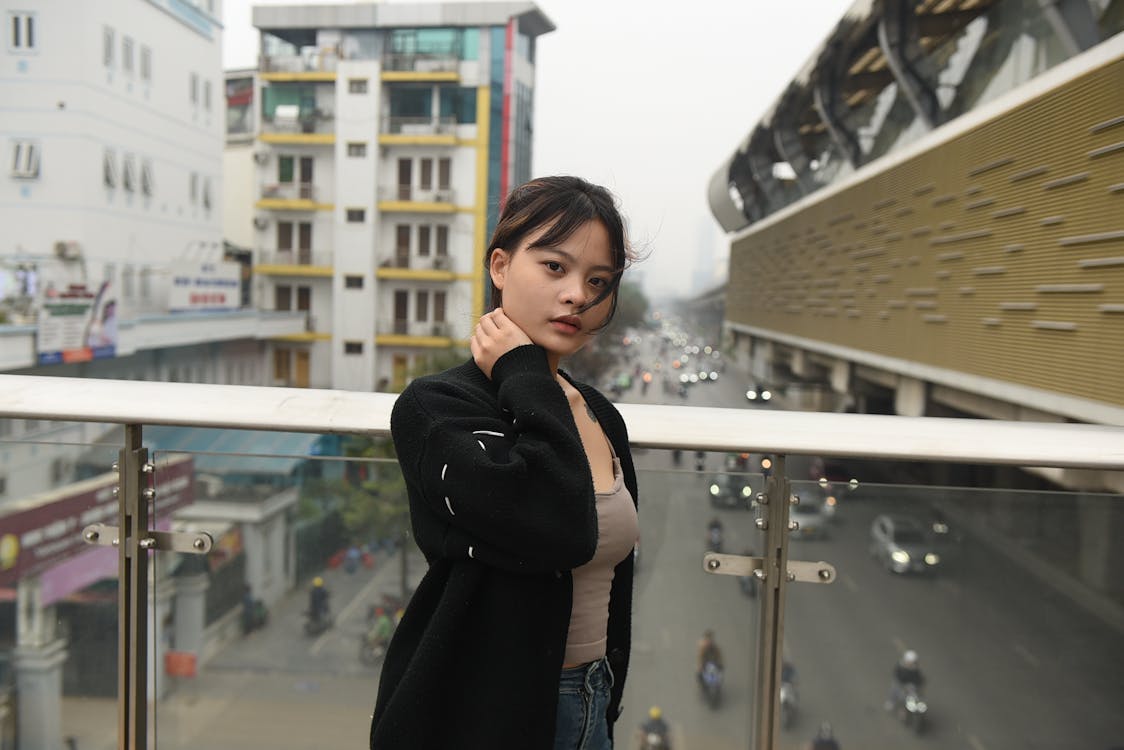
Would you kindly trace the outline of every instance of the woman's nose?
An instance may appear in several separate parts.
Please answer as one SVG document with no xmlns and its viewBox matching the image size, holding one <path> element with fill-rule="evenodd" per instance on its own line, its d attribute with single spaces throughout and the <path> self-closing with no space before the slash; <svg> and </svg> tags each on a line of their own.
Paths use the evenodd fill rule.
<svg viewBox="0 0 1124 750">
<path fill-rule="evenodd" d="M 563 291 L 563 301 L 567 304 L 578 306 L 585 304 L 586 298 L 584 284 L 578 279 L 567 282 Z"/>
</svg>

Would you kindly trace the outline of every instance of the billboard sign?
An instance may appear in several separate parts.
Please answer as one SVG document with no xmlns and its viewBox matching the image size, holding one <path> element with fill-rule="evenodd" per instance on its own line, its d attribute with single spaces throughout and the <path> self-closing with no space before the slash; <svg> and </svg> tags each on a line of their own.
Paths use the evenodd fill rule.
<svg viewBox="0 0 1124 750">
<path fill-rule="evenodd" d="M 37 358 L 39 365 L 82 362 L 115 356 L 118 342 L 117 305 L 110 281 L 104 281 L 95 293 L 84 284 L 72 284 L 59 293 L 51 284 L 45 290 L 38 317 L 36 342 Z"/>
<path fill-rule="evenodd" d="M 241 307 L 241 285 L 242 265 L 236 262 L 219 261 L 215 262 L 180 262 L 172 265 L 172 283 L 168 307 L 171 312 L 236 310 Z"/>
</svg>

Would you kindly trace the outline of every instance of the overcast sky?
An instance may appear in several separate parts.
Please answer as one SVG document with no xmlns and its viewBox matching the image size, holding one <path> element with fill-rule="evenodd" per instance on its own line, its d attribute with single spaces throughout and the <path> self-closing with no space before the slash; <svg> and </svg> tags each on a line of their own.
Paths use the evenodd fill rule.
<svg viewBox="0 0 1124 750">
<path fill-rule="evenodd" d="M 536 86 L 533 174 L 576 174 L 609 187 L 620 198 L 633 240 L 649 257 L 636 267 L 650 296 L 696 291 L 700 273 L 716 283 L 724 275 L 725 241 L 707 206 L 706 189 L 710 177 L 831 30 L 854 0 L 701 0 L 661 3 L 650 0 L 538 0 L 537 6 L 552 20 L 557 30 L 539 38 Z M 224 68 L 256 66 L 257 37 L 250 21 L 252 5 L 296 4 L 289 0 L 224 0 Z M 699 267 L 710 256 L 710 268 Z"/>
</svg>

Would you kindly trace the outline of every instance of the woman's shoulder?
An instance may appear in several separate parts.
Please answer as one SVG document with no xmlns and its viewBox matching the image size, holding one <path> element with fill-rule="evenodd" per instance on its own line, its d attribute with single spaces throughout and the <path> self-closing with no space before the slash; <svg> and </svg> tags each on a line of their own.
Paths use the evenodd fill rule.
<svg viewBox="0 0 1124 750">
<path fill-rule="evenodd" d="M 427 412 L 434 410 L 447 414 L 450 404 L 470 404 L 479 400 L 489 401 L 493 398 L 489 381 L 470 358 L 466 362 L 441 372 L 424 375 L 413 380 L 401 393 L 395 404 L 394 410 L 398 412 L 419 410 Z"/>
</svg>

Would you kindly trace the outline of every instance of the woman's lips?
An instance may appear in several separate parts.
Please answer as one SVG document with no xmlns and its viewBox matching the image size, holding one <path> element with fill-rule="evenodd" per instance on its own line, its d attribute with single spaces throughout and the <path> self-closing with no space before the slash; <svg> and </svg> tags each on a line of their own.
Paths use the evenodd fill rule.
<svg viewBox="0 0 1124 750">
<path fill-rule="evenodd" d="M 552 326 L 559 332 L 570 334 L 579 332 L 581 329 L 580 319 L 575 316 L 566 316 L 550 321 Z"/>
</svg>

